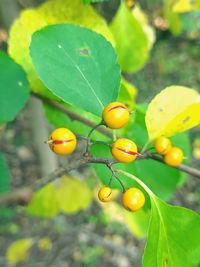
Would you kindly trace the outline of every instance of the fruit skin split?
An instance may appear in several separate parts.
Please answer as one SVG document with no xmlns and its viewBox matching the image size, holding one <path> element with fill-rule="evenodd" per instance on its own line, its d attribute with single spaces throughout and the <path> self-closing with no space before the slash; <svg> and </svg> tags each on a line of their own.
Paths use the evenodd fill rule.
<svg viewBox="0 0 200 267">
<path fill-rule="evenodd" d="M 112 102 L 104 108 L 102 115 L 103 120 L 107 127 L 111 128 L 112 129 L 117 129 L 121 128 L 127 124 L 129 120 L 130 115 L 127 107 L 123 104 L 119 102 Z"/>
<path fill-rule="evenodd" d="M 138 150 L 136 144 L 132 141 L 128 139 L 124 138 L 120 138 L 115 141 L 112 146 L 112 154 L 115 159 L 120 162 L 124 163 L 128 163 L 133 161 L 136 159 L 138 152 Z"/>
<path fill-rule="evenodd" d="M 76 136 L 68 129 L 66 128 L 58 128 L 52 132 L 49 138 L 48 142 L 49 146 L 53 152 L 59 155 L 67 155 L 71 154 L 76 148 L 77 144 Z"/>
<path fill-rule="evenodd" d="M 109 202 L 111 199 L 112 201 L 113 195 L 112 189 L 108 186 L 105 186 L 101 188 L 98 193 L 98 197 L 101 202 Z"/>
</svg>

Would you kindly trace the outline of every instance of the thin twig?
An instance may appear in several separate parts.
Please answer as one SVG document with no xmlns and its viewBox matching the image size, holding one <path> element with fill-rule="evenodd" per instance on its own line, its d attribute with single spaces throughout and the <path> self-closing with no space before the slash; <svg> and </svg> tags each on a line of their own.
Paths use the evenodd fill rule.
<svg viewBox="0 0 200 267">
<path fill-rule="evenodd" d="M 97 124 L 69 110 L 62 105 L 55 101 L 44 97 L 34 93 L 31 94 L 45 102 L 61 111 L 66 114 L 72 119 L 77 120 L 91 127 L 93 127 Z M 200 179 L 200 171 L 187 165 L 182 164 L 176 167 L 172 167 L 178 169 L 186 173 L 199 179 Z M 163 159 L 159 156 L 148 151 L 144 153 L 144 156 L 140 156 L 139 159 L 152 159 L 160 162 L 164 164 Z M 98 131 L 108 137 L 112 138 L 112 132 L 106 128 L 104 127 L 98 127 L 97 131 Z"/>
<path fill-rule="evenodd" d="M 180 164 L 180 165 L 175 167 L 171 166 L 172 167 L 180 170 L 199 179 L 200 179 L 200 170 L 196 169 L 184 164 Z M 145 157 L 143 158 L 148 159 L 152 159 L 160 162 L 164 164 L 165 164 L 165 163 L 162 158 L 158 155 L 151 153 L 147 152 Z"/>
<path fill-rule="evenodd" d="M 85 155 L 87 157 L 91 156 L 90 155 L 90 138 L 92 134 L 95 130 L 98 130 L 96 129 L 102 125 L 102 121 L 96 125 L 93 127 L 92 127 L 87 136 L 86 148 L 84 156 Z"/>
<path fill-rule="evenodd" d="M 31 94 L 38 98 L 61 111 L 66 114 L 72 119 L 77 120 L 91 127 L 93 127 L 97 124 L 67 109 L 57 102 L 53 100 L 49 100 L 49 99 L 34 93 Z M 200 179 L 200 171 L 187 165 L 182 164 L 177 167 L 173 167 L 191 175 L 199 179 Z M 148 151 L 144 153 L 144 156 L 140 156 L 139 159 L 152 159 L 161 162 L 165 164 L 160 156 L 154 154 Z M 112 138 L 113 136 L 111 131 L 104 127 L 100 127 L 96 130 L 108 137 Z"/>
<path fill-rule="evenodd" d="M 35 97 L 43 101 L 53 107 L 54 107 L 68 116 L 73 120 L 76 120 L 90 127 L 92 127 L 96 126 L 96 123 L 79 115 L 76 113 L 66 108 L 61 104 L 56 101 L 48 99 L 48 98 L 42 96 L 32 92 L 31 94 Z M 112 132 L 103 126 L 102 127 L 98 127 L 97 131 L 110 138 L 112 138 L 113 137 Z"/>
<path fill-rule="evenodd" d="M 66 167 L 62 167 L 56 170 L 48 175 L 36 180 L 34 183 L 25 188 L 23 188 L 6 193 L 0 196 L 0 206 L 4 206 L 22 204 L 26 204 L 30 201 L 32 196 L 34 192 L 38 190 L 47 184 L 54 181 L 59 178 L 73 170 L 78 169 L 90 163 L 94 163 L 103 164 L 107 166 L 111 166 L 112 164 L 117 163 L 113 158 L 107 159 L 109 158 L 99 158 L 95 157 L 85 158 L 83 156 L 83 158 L 76 161 L 67 165 Z"/>
</svg>

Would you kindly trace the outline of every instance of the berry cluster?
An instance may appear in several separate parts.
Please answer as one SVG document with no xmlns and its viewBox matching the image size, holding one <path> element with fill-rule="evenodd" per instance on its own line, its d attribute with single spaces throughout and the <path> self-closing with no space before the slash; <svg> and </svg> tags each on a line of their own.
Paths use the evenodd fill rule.
<svg viewBox="0 0 200 267">
<path fill-rule="evenodd" d="M 122 182 L 116 175 L 111 166 L 112 176 L 108 185 L 101 188 L 98 194 L 99 200 L 103 202 L 107 202 L 111 200 L 113 196 L 112 190 L 109 186 L 112 180 L 113 176 L 119 181 L 123 189 L 122 202 L 123 206 L 127 209 L 131 211 L 136 211 L 140 209 L 144 206 L 145 202 L 145 198 L 143 192 L 136 188 L 130 188 L 126 191 Z M 89 139 L 92 132 L 95 129 L 100 125 L 104 125 L 109 128 L 114 129 L 120 129 L 128 123 L 130 117 L 130 113 L 128 109 L 124 104 L 117 102 L 112 102 L 104 108 L 102 115 L 102 122 L 92 129 L 88 135 L 88 139 L 86 151 L 85 155 L 89 154 L 88 147 L 89 149 Z M 72 153 L 75 149 L 77 144 L 76 136 L 69 130 L 65 128 L 58 128 L 52 132 L 49 138 L 48 143 L 52 151 L 59 155 L 68 155 Z M 138 149 L 136 144 L 131 140 L 124 138 L 118 138 L 111 146 L 111 152 L 114 159 L 118 162 L 129 163 L 135 160 L 138 154 Z"/>
<path fill-rule="evenodd" d="M 145 197 L 143 193 L 140 189 L 133 187 L 132 187 L 123 192 L 122 197 L 122 204 L 124 207 L 125 208 L 130 211 L 134 211 L 134 212 L 139 210 L 144 206 L 145 202 Z M 107 202 L 111 201 L 113 197 L 113 193 L 111 188 L 108 186 L 104 186 L 99 190 L 98 195 L 99 200 L 103 202 Z"/>
<path fill-rule="evenodd" d="M 171 140 L 169 138 L 162 136 L 156 139 L 154 146 L 157 153 L 163 156 L 163 159 L 165 163 L 171 166 L 177 167 L 178 166 L 181 164 L 184 158 L 183 151 L 178 147 L 173 147 L 172 144 Z"/>
</svg>

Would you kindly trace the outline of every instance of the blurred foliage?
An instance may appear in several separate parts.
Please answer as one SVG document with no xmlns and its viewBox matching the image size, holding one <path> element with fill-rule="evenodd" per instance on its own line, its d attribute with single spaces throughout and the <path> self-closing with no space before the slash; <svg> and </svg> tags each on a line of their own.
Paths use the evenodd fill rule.
<svg viewBox="0 0 200 267">
<path fill-rule="evenodd" d="M 135 86 L 124 79 L 122 78 L 121 82 L 121 86 L 117 100 L 118 101 L 123 103 L 131 110 L 133 110 L 134 109 L 136 100 L 137 92 L 138 91 L 136 87 Z"/>
<path fill-rule="evenodd" d="M 75 213 L 83 209 L 88 208 L 91 203 L 92 199 L 92 194 L 89 188 L 84 181 L 72 177 L 64 176 L 64 177 L 52 183 L 48 184 L 34 194 L 33 198 L 29 205 L 28 204 L 27 210 L 29 214 L 41 217 L 45 217 L 49 218 L 55 216 L 58 212 L 69 213 Z"/>
<path fill-rule="evenodd" d="M 0 178 L 0 194 L 5 192 L 9 192 L 10 190 L 10 175 L 8 166 L 3 156 L 2 155 L 1 153 L 0 156 L 0 172 L 1 170 L 0 175 L 1 175 Z"/>
<path fill-rule="evenodd" d="M 19 263 L 23 262 L 28 261 L 29 255 L 29 250 L 33 244 L 34 243 L 33 239 L 29 238 L 25 239 L 21 239 L 14 242 L 8 247 L 7 252 L 7 259 L 9 263 L 13 265 L 17 265 Z"/>
<path fill-rule="evenodd" d="M 47 251 L 52 249 L 52 244 L 53 246 L 51 239 L 47 237 L 45 237 L 43 238 L 38 241 L 38 248 L 42 251 Z"/>
<path fill-rule="evenodd" d="M 116 50 L 118 54 L 118 59 L 123 71 L 126 72 L 133 72 L 137 71 L 143 67 L 147 61 L 149 53 L 149 45 L 148 38 L 142 27 L 140 22 L 137 19 L 126 6 L 122 1 L 121 4 L 113 20 L 110 25 L 110 28 L 113 34 L 116 41 Z M 129 36 L 129 38 L 126 37 Z"/>
<path fill-rule="evenodd" d="M 173 6 L 173 11 L 179 13 L 189 12 L 192 11 L 200 9 L 200 1 L 198 0 L 190 1 L 192 0 L 176 0 L 176 1 Z"/>
<path fill-rule="evenodd" d="M 168 26 L 172 33 L 173 34 L 176 36 L 178 35 L 182 32 L 183 28 L 180 16 L 178 14 L 173 11 L 172 6 L 174 2 L 174 0 L 163 0 L 164 4 L 163 10 L 164 12 L 164 16 L 168 24 Z"/>
</svg>

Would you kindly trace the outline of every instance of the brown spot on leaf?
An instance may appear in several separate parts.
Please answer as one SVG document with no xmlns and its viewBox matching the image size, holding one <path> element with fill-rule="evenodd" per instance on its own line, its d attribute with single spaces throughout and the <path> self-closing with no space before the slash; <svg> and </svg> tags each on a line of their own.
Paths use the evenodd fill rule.
<svg viewBox="0 0 200 267">
<path fill-rule="evenodd" d="M 82 48 L 84 49 L 80 49 L 79 52 L 81 55 L 89 55 L 89 50 L 86 48 Z"/>
<path fill-rule="evenodd" d="M 190 117 L 188 116 L 184 118 L 182 122 L 185 123 L 188 121 L 189 121 Z"/>
</svg>

